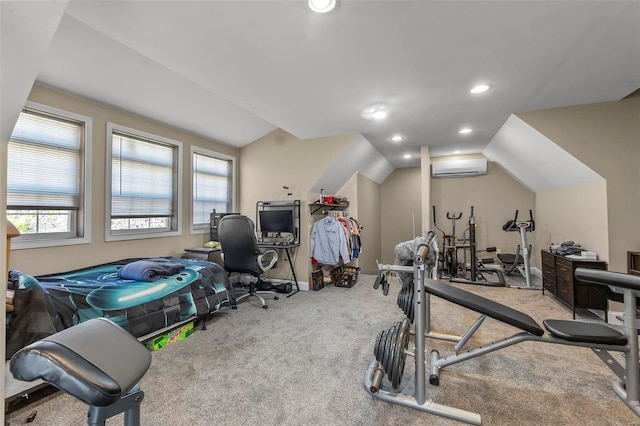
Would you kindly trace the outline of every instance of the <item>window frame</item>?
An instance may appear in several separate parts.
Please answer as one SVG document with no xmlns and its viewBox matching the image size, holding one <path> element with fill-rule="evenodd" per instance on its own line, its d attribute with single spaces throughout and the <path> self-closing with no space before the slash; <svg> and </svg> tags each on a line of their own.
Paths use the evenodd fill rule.
<svg viewBox="0 0 640 426">
<path fill-rule="evenodd" d="M 234 212 L 236 209 L 237 179 L 237 158 L 234 156 L 225 154 L 204 148 L 195 145 L 191 145 L 190 150 L 190 212 L 189 218 L 190 228 L 190 234 L 204 234 L 209 233 L 210 223 L 208 222 L 200 224 L 193 223 L 194 201 L 194 182 L 193 182 L 195 174 L 194 159 L 195 154 L 201 155 L 217 159 L 229 161 L 231 162 L 231 188 L 230 192 L 231 198 L 231 208 L 230 212 Z"/>
<path fill-rule="evenodd" d="M 70 233 L 49 233 L 25 234 L 12 239 L 12 250 L 78 245 L 91 243 L 92 215 L 91 209 L 92 201 L 92 174 L 93 118 L 55 107 L 27 100 L 21 112 L 31 112 L 54 118 L 58 117 L 62 120 L 73 121 L 80 123 L 82 128 L 82 135 L 81 146 L 79 150 L 79 158 L 80 172 L 78 178 L 78 196 L 81 200 L 78 204 L 78 209 L 75 213 L 74 223 L 72 227 L 74 231 Z"/>
<path fill-rule="evenodd" d="M 106 151 L 105 182 L 105 219 L 104 223 L 105 241 L 116 241 L 157 238 L 178 236 L 182 235 L 182 181 L 183 143 L 169 138 L 110 122 L 106 122 Z M 174 216 L 169 219 L 170 223 L 169 229 L 156 229 L 118 230 L 114 232 L 111 228 L 112 212 L 112 165 L 113 159 L 112 155 L 113 139 L 114 132 L 127 134 L 134 138 L 153 143 L 164 144 L 176 149 L 175 168 L 175 178 L 174 182 L 175 194 L 172 201 Z"/>
</svg>

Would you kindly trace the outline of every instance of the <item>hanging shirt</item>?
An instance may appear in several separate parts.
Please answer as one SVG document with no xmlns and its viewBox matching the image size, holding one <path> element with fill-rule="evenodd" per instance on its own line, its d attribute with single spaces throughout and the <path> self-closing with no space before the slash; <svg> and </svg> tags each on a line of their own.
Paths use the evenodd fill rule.
<svg viewBox="0 0 640 426">
<path fill-rule="evenodd" d="M 310 241 L 310 255 L 319 263 L 327 265 L 339 265 L 342 257 L 342 263 L 347 263 L 351 260 L 342 224 L 335 219 L 329 216 L 315 222 L 312 229 Z"/>
</svg>

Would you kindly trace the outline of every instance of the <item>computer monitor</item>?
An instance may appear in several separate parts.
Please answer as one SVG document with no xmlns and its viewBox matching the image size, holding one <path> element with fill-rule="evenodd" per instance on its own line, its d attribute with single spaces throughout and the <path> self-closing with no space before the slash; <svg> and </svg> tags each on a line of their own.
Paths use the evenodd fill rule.
<svg viewBox="0 0 640 426">
<path fill-rule="evenodd" d="M 294 234 L 294 217 L 293 210 L 289 209 L 281 209 L 276 210 L 263 210 L 259 211 L 259 219 L 260 231 L 263 237 L 269 236 L 267 234 L 280 234 L 285 233 Z"/>
</svg>

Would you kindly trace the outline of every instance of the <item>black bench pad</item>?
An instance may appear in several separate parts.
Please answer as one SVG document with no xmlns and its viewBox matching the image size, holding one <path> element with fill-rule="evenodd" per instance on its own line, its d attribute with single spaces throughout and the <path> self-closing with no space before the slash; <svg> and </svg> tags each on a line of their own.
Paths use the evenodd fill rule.
<svg viewBox="0 0 640 426">
<path fill-rule="evenodd" d="M 567 341 L 598 344 L 613 345 L 626 345 L 628 341 L 625 335 L 607 326 L 600 324 L 582 322 L 567 320 L 557 320 L 549 319 L 542 322 L 547 331 L 556 337 Z"/>
<path fill-rule="evenodd" d="M 454 303 L 526 331 L 537 336 L 542 336 L 544 331 L 535 320 L 526 314 L 491 300 L 458 288 L 442 282 L 430 279 L 425 279 L 425 287 L 427 292 Z"/>
<path fill-rule="evenodd" d="M 26 346 L 13 355 L 10 362 L 10 371 L 17 380 L 31 381 L 41 379 L 86 403 L 93 406 L 105 406 L 113 404 L 129 391 L 134 388 L 150 366 L 151 354 L 136 338 L 108 319 L 102 318 L 95 318 L 66 329 Z"/>
</svg>

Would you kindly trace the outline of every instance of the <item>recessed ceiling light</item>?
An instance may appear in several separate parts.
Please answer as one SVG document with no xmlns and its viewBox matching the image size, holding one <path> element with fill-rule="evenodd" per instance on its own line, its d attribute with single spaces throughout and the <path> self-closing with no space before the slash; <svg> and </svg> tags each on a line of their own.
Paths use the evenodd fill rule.
<svg viewBox="0 0 640 426">
<path fill-rule="evenodd" d="M 395 135 L 391 137 L 391 141 L 395 142 L 399 142 L 405 139 L 404 138 L 404 137 L 400 135 Z"/>
<path fill-rule="evenodd" d="M 470 90 L 471 93 L 476 94 L 482 93 L 488 90 L 489 90 L 490 86 L 485 84 L 481 84 L 474 87 Z"/>
<path fill-rule="evenodd" d="M 467 127 L 460 129 L 459 132 L 461 134 L 468 134 L 472 132 L 472 129 Z"/>
<path fill-rule="evenodd" d="M 318 13 L 327 13 L 331 11 L 335 8 L 336 4 L 336 0 L 309 0 L 308 5 L 311 10 Z"/>
<path fill-rule="evenodd" d="M 374 112 L 373 111 L 372 117 L 375 119 L 382 119 L 386 117 L 387 116 L 387 112 L 383 110 L 378 110 Z"/>
<path fill-rule="evenodd" d="M 371 106 L 364 109 L 361 114 L 362 118 L 369 120 L 378 120 L 386 118 L 388 113 L 385 105 L 380 104 L 376 104 Z"/>
<path fill-rule="evenodd" d="M 405 159 L 410 159 L 412 157 L 411 154 L 406 154 L 402 157 Z"/>
</svg>

